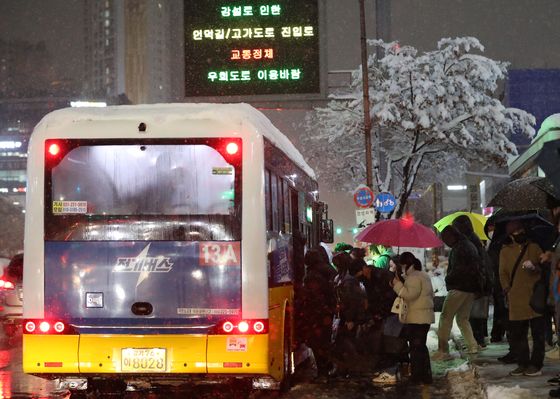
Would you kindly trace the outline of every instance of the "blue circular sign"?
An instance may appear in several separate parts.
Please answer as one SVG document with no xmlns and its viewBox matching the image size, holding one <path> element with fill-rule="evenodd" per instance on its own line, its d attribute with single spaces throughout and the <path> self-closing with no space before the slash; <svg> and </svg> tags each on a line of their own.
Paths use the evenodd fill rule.
<svg viewBox="0 0 560 399">
<path fill-rule="evenodd" d="M 374 204 L 375 209 L 382 213 L 388 213 L 394 210 L 396 205 L 396 199 L 392 194 L 387 192 L 377 194 L 375 199 Z"/>
<path fill-rule="evenodd" d="M 373 191 L 367 187 L 360 187 L 354 194 L 354 201 L 357 206 L 361 208 L 368 208 L 373 204 L 375 196 L 374 195 Z"/>
</svg>

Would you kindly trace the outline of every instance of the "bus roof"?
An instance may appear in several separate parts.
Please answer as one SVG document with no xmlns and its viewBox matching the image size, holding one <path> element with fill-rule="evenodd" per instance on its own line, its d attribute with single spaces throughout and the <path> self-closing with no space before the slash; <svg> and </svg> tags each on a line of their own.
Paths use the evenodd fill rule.
<svg viewBox="0 0 560 399">
<path fill-rule="evenodd" d="M 237 124 L 246 123 L 254 127 L 255 131 L 265 137 L 285 153 L 307 174 L 312 178 L 316 178 L 314 171 L 305 161 L 301 154 L 286 136 L 277 129 L 265 115 L 250 105 L 245 103 L 228 104 L 216 103 L 173 103 L 169 104 L 154 104 L 126 105 L 103 107 L 66 108 L 54 111 L 46 115 L 37 125 L 36 130 L 47 127 L 52 131 L 54 126 L 58 125 L 69 124 L 80 121 L 135 120 L 141 119 L 148 124 L 162 120 L 162 114 L 165 114 L 165 120 L 174 120 L 182 124 L 186 120 L 213 120 L 228 124 Z"/>
</svg>

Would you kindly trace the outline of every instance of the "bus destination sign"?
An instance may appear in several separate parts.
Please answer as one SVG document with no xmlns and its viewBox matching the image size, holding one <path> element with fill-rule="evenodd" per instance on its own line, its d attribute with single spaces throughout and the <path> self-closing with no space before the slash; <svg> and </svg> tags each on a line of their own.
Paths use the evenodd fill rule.
<svg viewBox="0 0 560 399">
<path fill-rule="evenodd" d="M 283 94 L 320 93 L 319 34 L 318 0 L 184 0 L 185 39 L 185 97 Z"/>
</svg>

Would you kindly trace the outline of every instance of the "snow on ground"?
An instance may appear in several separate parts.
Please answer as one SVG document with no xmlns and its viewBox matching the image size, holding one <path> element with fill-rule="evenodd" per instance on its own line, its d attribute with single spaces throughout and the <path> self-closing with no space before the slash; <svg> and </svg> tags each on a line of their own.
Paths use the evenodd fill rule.
<svg viewBox="0 0 560 399">
<path fill-rule="evenodd" d="M 478 380 L 485 388 L 489 399 L 510 399 L 547 398 L 550 390 L 555 388 L 547 384 L 547 380 L 553 377 L 560 372 L 560 360 L 553 360 L 545 358 L 542 376 L 530 377 L 523 376 L 517 377 L 510 376 L 509 372 L 518 366 L 514 364 L 505 365 L 499 362 L 497 358 L 506 354 L 508 350 L 508 343 L 494 343 L 488 345 L 488 349 L 484 351 L 472 360 L 472 365 L 479 377 Z"/>
<path fill-rule="evenodd" d="M 491 385 L 487 387 L 487 395 L 488 399 L 506 399 L 504 398 L 513 399 L 530 399 L 534 398 L 530 390 L 521 388 L 519 386 L 511 387 L 507 387 Z"/>
</svg>

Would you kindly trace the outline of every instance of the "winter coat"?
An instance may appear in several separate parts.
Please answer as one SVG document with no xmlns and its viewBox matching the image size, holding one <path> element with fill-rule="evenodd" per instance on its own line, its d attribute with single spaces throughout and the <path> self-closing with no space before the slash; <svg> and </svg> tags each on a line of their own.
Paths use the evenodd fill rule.
<svg viewBox="0 0 560 399">
<path fill-rule="evenodd" d="M 476 293 L 481 291 L 481 279 L 479 271 L 480 260 L 477 249 L 472 242 L 463 236 L 455 244 L 452 248 L 449 257 L 447 273 L 445 280 L 448 291 L 453 290 L 457 290 L 465 292 Z"/>
<path fill-rule="evenodd" d="M 321 323 L 325 316 L 332 316 L 335 310 L 336 304 L 336 298 L 333 284 L 329 279 L 330 277 L 329 266 L 325 265 L 319 265 L 321 266 L 309 267 L 308 266 L 304 280 L 303 297 L 303 313 L 308 323 Z"/>
<path fill-rule="evenodd" d="M 342 280 L 337 290 L 338 294 L 339 302 L 340 315 L 342 322 L 349 322 L 360 323 L 365 320 L 365 312 L 366 296 L 360 285 L 358 279 L 348 274 L 347 273 Z"/>
<path fill-rule="evenodd" d="M 529 242 L 526 251 L 517 268 L 514 278 L 513 283 L 510 288 L 511 276 L 513 272 L 514 265 L 525 244 L 512 243 L 504 244 L 500 252 L 499 270 L 500 274 L 500 280 L 503 290 L 509 290 L 507 295 L 509 306 L 509 320 L 529 320 L 541 316 L 532 309 L 529 304 L 533 289 L 534 284 L 540 279 L 540 269 L 534 271 L 521 267 L 526 260 L 531 260 L 533 264 L 538 266 L 542 251 L 536 243 Z"/>
<path fill-rule="evenodd" d="M 369 317 L 375 321 L 382 320 L 391 315 L 391 309 L 396 296 L 390 286 L 390 282 L 395 278 L 393 273 L 386 269 L 372 268 L 371 273 L 371 279 L 364 278 L 361 280 L 365 287 L 368 305 L 367 313 Z"/>
<path fill-rule="evenodd" d="M 492 293 L 494 282 L 494 274 L 493 270 L 492 261 L 489 255 L 478 237 L 473 231 L 466 237 L 475 245 L 480 260 L 481 260 L 479 272 L 483 277 L 482 281 L 483 283 L 483 295 L 491 295 Z"/>
<path fill-rule="evenodd" d="M 399 297 L 403 298 L 408 306 L 408 310 L 406 316 L 405 324 L 431 324 L 435 322 L 434 307 L 433 299 L 434 295 L 430 277 L 425 272 L 412 269 L 407 274 L 404 284 L 399 281 L 394 285 L 393 290 L 397 293 Z"/>
</svg>

